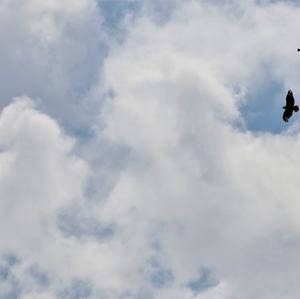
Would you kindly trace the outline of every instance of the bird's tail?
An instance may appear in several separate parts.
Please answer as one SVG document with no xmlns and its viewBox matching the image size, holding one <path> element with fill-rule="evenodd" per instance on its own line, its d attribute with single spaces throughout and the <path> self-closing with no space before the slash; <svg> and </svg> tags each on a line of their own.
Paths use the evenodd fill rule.
<svg viewBox="0 0 300 299">
<path fill-rule="evenodd" d="M 293 111 L 298 112 L 299 111 L 299 107 L 296 105 L 294 106 L 293 107 Z"/>
</svg>

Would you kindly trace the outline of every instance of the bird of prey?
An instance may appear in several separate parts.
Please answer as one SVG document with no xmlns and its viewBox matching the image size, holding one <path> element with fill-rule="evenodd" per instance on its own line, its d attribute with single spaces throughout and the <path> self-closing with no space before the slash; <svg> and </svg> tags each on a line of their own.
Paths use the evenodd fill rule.
<svg viewBox="0 0 300 299">
<path fill-rule="evenodd" d="M 285 106 L 281 108 L 285 109 L 285 110 L 283 114 L 283 120 L 286 122 L 288 122 L 288 119 L 292 116 L 293 112 L 293 111 L 297 112 L 299 111 L 299 107 L 296 105 L 294 105 L 295 103 L 293 94 L 291 90 L 289 90 L 286 97 L 286 106 Z"/>
</svg>

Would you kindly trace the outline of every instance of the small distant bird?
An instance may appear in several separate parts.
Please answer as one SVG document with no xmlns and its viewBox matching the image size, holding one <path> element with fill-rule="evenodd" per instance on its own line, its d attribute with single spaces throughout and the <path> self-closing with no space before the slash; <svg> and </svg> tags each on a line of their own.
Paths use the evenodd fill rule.
<svg viewBox="0 0 300 299">
<path fill-rule="evenodd" d="M 299 107 L 296 105 L 294 105 L 295 103 L 293 94 L 291 90 L 289 90 L 286 97 L 286 106 L 285 106 L 281 108 L 285 109 L 285 110 L 283 114 L 283 120 L 286 122 L 288 122 L 288 119 L 292 116 L 293 112 L 293 111 L 297 112 L 299 111 Z"/>
</svg>

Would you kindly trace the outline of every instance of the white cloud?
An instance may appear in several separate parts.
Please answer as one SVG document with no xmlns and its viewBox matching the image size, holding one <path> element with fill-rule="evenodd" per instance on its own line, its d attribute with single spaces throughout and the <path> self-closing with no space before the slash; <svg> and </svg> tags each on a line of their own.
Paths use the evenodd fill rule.
<svg viewBox="0 0 300 299">
<path fill-rule="evenodd" d="M 2 82 L 10 82 L 9 87 L 0 88 L 1 97 L 9 99 L 14 93 L 41 97 L 43 110 L 57 118 L 59 122 L 38 110 L 29 98 L 18 98 L 5 108 L 0 116 L 0 232 L 1 236 L 0 249 L 14 252 L 20 260 L 11 268 L 11 277 L 19 283 L 23 298 L 54 298 L 73 285 L 73 279 L 91 286 L 90 298 L 135 298 L 139 297 L 201 299 L 258 298 L 271 299 L 296 298 L 298 293 L 300 208 L 298 201 L 300 137 L 297 124 L 289 131 L 280 135 L 265 133 L 255 135 L 235 126 L 244 121 L 238 107 L 248 100 L 247 94 L 259 81 L 276 79 L 288 88 L 296 89 L 300 66 L 297 40 L 299 24 L 299 6 L 281 2 L 257 4 L 251 0 L 239 5 L 235 0 L 225 4 L 196 1 L 165 3 L 167 19 L 163 23 L 149 2 L 134 23 L 127 23 L 127 34 L 119 45 L 111 45 L 99 86 L 92 89 L 93 101 L 100 94 L 109 94 L 98 123 L 88 123 L 101 128 L 91 140 L 78 149 L 75 141 L 66 135 L 58 123 L 80 125 L 81 109 L 75 109 L 69 114 L 71 96 L 84 86 L 86 91 L 78 94 L 79 108 L 84 103 L 97 74 L 102 72 L 95 60 L 102 38 L 92 41 L 98 31 L 96 1 L 37 1 L 29 0 L 21 4 L 6 1 L 0 4 L 3 24 L 18 23 L 10 36 L 0 30 L 4 45 Z M 99 218 L 100 223 L 115 224 L 116 230 L 112 238 L 104 241 L 91 237 L 85 239 L 74 234 L 64 235 L 56 224 L 59 208 L 71 207 L 76 199 L 75 211 L 82 209 L 77 221 Z M 209 268 L 217 285 L 197 293 L 188 287 L 190 282 L 196 280 L 202 267 Z M 28 273 L 31 265 L 38 265 L 39 270 L 46 273 L 49 283 L 46 287 L 39 286 Z M 11 291 L 10 280 L 0 284 L 0 294 Z M 93 198 L 84 198 L 88 179 L 93 191 Z M 75 155 L 74 150 L 81 152 L 87 162 Z M 97 221 L 86 221 L 87 230 Z M 271 103 L 274 99 L 260 99 Z M 87 61 L 87 68 L 80 68 Z M 170 5 L 172 13 L 167 14 Z"/>
<path fill-rule="evenodd" d="M 204 265 L 212 267 L 218 279 L 228 284 L 230 293 L 218 297 L 269 298 L 295 297 L 299 290 L 296 281 L 298 265 L 297 240 L 299 235 L 298 172 L 299 136 L 262 134 L 255 136 L 248 132 L 241 132 L 233 125 L 235 121 L 242 121 L 238 108 L 242 101 L 247 101 L 246 94 L 236 93 L 254 87 L 257 81 L 268 76 L 279 78 L 287 87 L 294 86 L 299 74 L 299 60 L 295 38 L 297 34 L 299 8 L 284 3 L 259 5 L 250 3 L 245 7 L 232 4 L 221 8 L 204 2 L 191 1 L 180 6 L 169 22 L 163 26 L 155 24 L 144 17 L 139 20 L 129 34 L 126 43 L 119 48 L 106 60 L 105 71 L 108 87 L 114 91 L 114 96 L 109 100 L 104 116 L 107 122 L 106 134 L 113 141 L 130 147 L 135 152 L 135 157 L 116 185 L 108 200 L 102 216 L 114 219 L 123 226 L 125 238 L 133 244 L 131 250 L 136 259 L 147 251 L 147 237 L 154 223 L 164 223 L 160 237 L 167 264 L 173 269 L 175 278 L 174 285 L 183 285 L 195 276 L 198 268 Z M 274 99 L 260 99 L 265 102 Z"/>
<path fill-rule="evenodd" d="M 28 98 L 18 98 L 12 104 L 4 109 L 0 117 L 1 163 L 1 182 L 0 187 L 1 199 L 1 248 L 8 250 L 17 250 L 17 254 L 21 252 L 27 255 L 33 255 L 40 251 L 51 234 L 55 213 L 58 208 L 77 198 L 82 197 L 83 188 L 87 174 L 87 167 L 84 162 L 71 153 L 75 141 L 64 136 L 57 124 L 47 116 L 36 111 Z"/>
<path fill-rule="evenodd" d="M 85 19 L 90 17 L 90 13 L 95 9 L 95 2 L 88 0 L 80 0 L 75 2 L 71 1 L 49 1 L 32 0 L 25 2 L 26 15 L 31 18 L 29 25 L 30 32 L 37 36 L 38 39 L 42 42 L 48 43 L 59 42 L 61 39 L 66 37 L 64 33 L 68 26 L 74 26 L 77 22 L 81 23 Z"/>
<path fill-rule="evenodd" d="M 57 119 L 66 126 L 77 129 L 83 126 L 88 126 L 88 120 L 94 115 L 88 103 L 82 99 L 89 95 L 89 91 L 98 77 L 99 67 L 104 56 L 106 40 L 105 33 L 102 29 L 102 23 L 101 14 L 96 1 L 92 0 L 66 1 L 55 1 L 26 0 L 21 2 L 17 1 L 1 1 L 0 6 L 0 38 L 2 46 L 0 61 L 1 66 L 0 75 L 0 107 L 3 108 L 13 97 L 25 95 L 35 99 L 38 107 Z"/>
</svg>

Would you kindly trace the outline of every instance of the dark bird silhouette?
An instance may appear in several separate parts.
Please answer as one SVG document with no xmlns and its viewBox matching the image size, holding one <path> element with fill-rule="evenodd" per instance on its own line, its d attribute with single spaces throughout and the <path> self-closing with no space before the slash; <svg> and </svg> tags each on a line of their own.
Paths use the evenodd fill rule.
<svg viewBox="0 0 300 299">
<path fill-rule="evenodd" d="M 299 111 L 299 107 L 296 105 L 294 105 L 295 103 L 293 94 L 291 90 L 289 90 L 286 97 L 286 106 L 283 107 L 285 110 L 283 114 L 283 120 L 286 122 L 288 122 L 288 119 L 292 116 L 293 112 L 293 111 L 297 112 Z"/>
</svg>

